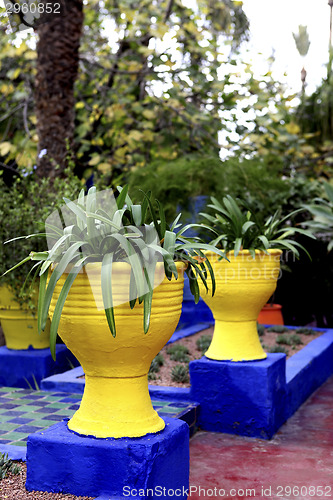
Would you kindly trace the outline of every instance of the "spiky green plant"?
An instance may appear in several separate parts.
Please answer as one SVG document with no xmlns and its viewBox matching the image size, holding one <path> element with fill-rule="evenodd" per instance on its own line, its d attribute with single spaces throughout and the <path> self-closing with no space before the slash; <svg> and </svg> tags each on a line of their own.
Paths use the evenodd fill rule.
<svg viewBox="0 0 333 500">
<path fill-rule="evenodd" d="M 307 327 L 301 327 L 297 329 L 296 328 L 296 333 L 299 334 L 310 335 L 314 335 L 316 333 L 315 330 L 312 329 Z"/>
<path fill-rule="evenodd" d="M 302 234 L 311 238 L 315 238 L 311 232 L 298 227 L 293 227 L 290 223 L 290 219 L 304 209 L 296 210 L 284 217 L 280 218 L 278 210 L 263 223 L 259 222 L 252 210 L 245 205 L 247 204 L 228 195 L 222 199 L 222 204 L 215 198 L 211 196 L 211 203 L 207 206 L 214 211 L 214 215 L 203 213 L 200 214 L 211 224 L 217 237 L 211 241 L 211 244 L 220 247 L 226 252 L 233 251 L 236 257 L 241 250 L 248 250 L 254 259 L 256 250 L 265 251 L 269 249 L 274 249 L 289 250 L 297 257 L 299 257 L 299 248 L 308 253 L 303 246 L 289 237 L 297 233 Z"/>
<path fill-rule="evenodd" d="M 259 337 L 264 336 L 265 332 L 265 326 L 261 324 L 257 323 L 257 330 Z"/>
<path fill-rule="evenodd" d="M 267 330 L 268 332 L 281 333 L 286 333 L 290 331 L 291 330 L 287 327 L 283 325 L 273 325 L 275 326 L 268 327 Z"/>
<path fill-rule="evenodd" d="M 160 367 L 164 365 L 164 358 L 162 354 L 160 353 L 155 356 L 155 357 L 152 361 L 149 371 L 149 373 L 157 373 L 160 371 Z"/>
<path fill-rule="evenodd" d="M 298 345 L 302 345 L 303 343 L 303 342 L 300 336 L 296 334 L 292 334 L 290 337 L 291 345 L 297 346 Z"/>
<path fill-rule="evenodd" d="M 293 343 L 291 339 L 291 337 L 284 335 L 278 335 L 278 337 L 276 339 L 276 344 L 281 345 L 281 344 L 285 345 L 289 345 L 289 346 L 293 345 Z"/>
<path fill-rule="evenodd" d="M 20 470 L 21 470 L 19 466 L 12 461 L 12 460 L 8 458 L 8 452 L 7 454 L 3 453 L 0 453 L 0 480 L 6 478 L 8 473 L 11 473 L 15 475 L 19 474 Z"/>
<path fill-rule="evenodd" d="M 189 275 L 190 289 L 197 303 L 199 299 L 199 277 L 208 291 L 206 280 L 209 274 L 212 281 L 212 295 L 215 291 L 215 280 L 213 271 L 208 259 L 203 257 L 203 250 L 214 251 L 224 258 L 223 252 L 194 238 L 187 238 L 184 233 L 194 225 L 179 226 L 180 215 L 169 225 L 166 221 L 164 209 L 156 199 L 156 212 L 150 197 L 150 193 L 144 194 L 141 204 L 134 204 L 128 194 L 128 187 L 118 187 L 119 195 L 116 201 L 116 210 L 109 213 L 98 207 L 96 187 L 89 188 L 87 196 L 82 189 L 76 203 L 64 198 L 68 212 L 72 214 L 74 223 L 67 225 L 62 216 L 62 228 L 46 223 L 47 236 L 53 243 L 52 248 L 41 252 L 31 252 L 28 256 L 5 273 L 13 270 L 31 260 L 34 275 L 39 277 L 38 328 L 39 332 L 45 329 L 52 297 L 59 278 L 66 272 L 66 268 L 70 265 L 71 269 L 63 285 L 53 313 L 50 331 L 50 346 L 52 355 L 55 360 L 55 346 L 58 328 L 63 307 L 70 289 L 78 274 L 87 263 L 101 262 L 101 286 L 106 317 L 112 336 L 116 335 L 111 279 L 113 263 L 117 260 L 128 262 L 131 266 L 130 290 L 135 291 L 134 298 L 128 301 L 133 309 L 137 300 L 144 305 L 143 329 L 146 334 L 149 328 L 156 263 L 154 259 L 158 256 L 163 260 L 166 279 L 179 278 L 175 261 L 185 262 L 187 266 L 185 272 Z M 36 237 L 41 235 L 33 234 L 15 239 Z M 47 283 L 48 274 L 52 267 L 52 272 Z M 148 291 L 144 288 L 147 283 Z M 155 237 L 157 233 L 158 242 Z"/>
<path fill-rule="evenodd" d="M 171 377 L 173 381 L 183 383 L 187 383 L 189 380 L 189 371 L 188 366 L 181 365 L 177 365 L 175 366 L 174 366 L 171 373 Z"/>
<path fill-rule="evenodd" d="M 173 345 L 167 349 L 167 353 L 170 357 L 171 360 L 181 362 L 188 363 L 190 358 L 189 359 L 188 353 L 189 355 L 189 351 L 187 347 L 179 344 L 174 344 L 176 345 Z"/>
<path fill-rule="evenodd" d="M 212 336 L 210 335 L 202 335 L 196 342 L 197 349 L 203 353 L 201 354 L 205 354 L 205 353 L 208 349 L 210 345 L 212 340 Z"/>
</svg>

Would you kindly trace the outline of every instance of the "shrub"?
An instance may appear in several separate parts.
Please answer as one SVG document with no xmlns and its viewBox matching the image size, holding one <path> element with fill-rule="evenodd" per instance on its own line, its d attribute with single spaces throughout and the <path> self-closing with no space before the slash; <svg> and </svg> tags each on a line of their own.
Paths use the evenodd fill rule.
<svg viewBox="0 0 333 500">
<path fill-rule="evenodd" d="M 16 179 L 9 188 L 0 177 L 1 198 L 0 215 L 1 222 L 0 233 L 1 250 L 0 255 L 0 276 L 22 259 L 31 251 L 40 251 L 45 249 L 46 243 L 45 236 L 32 239 L 21 239 L 10 244 L 3 245 L 4 242 L 16 237 L 45 231 L 44 223 L 47 218 L 60 204 L 63 196 L 70 197 L 76 196 L 82 186 L 80 181 L 69 173 L 66 179 L 56 179 L 52 187 L 49 179 L 35 180 L 32 175 Z M 22 286 L 29 271 L 29 265 L 25 265 L 1 278 L 1 283 L 10 286 L 18 303 L 26 306 L 33 310 L 35 305 L 29 292 L 29 284 L 26 288 L 25 293 L 21 293 Z"/>
<path fill-rule="evenodd" d="M 11 459 L 8 459 L 8 454 L 0 453 L 0 480 L 4 479 L 8 475 L 6 474 L 11 473 L 15 475 L 19 474 L 20 470 L 21 470 L 19 466 L 17 464 L 13 463 Z"/>
<path fill-rule="evenodd" d="M 171 377 L 173 381 L 183 383 L 187 383 L 189 380 L 189 371 L 188 366 L 181 365 L 177 365 L 175 366 L 174 366 L 171 373 Z"/>
<path fill-rule="evenodd" d="M 201 354 L 205 354 L 205 353 L 208 349 L 210 345 L 212 340 L 212 336 L 206 335 L 202 335 L 196 342 L 197 349 L 203 353 Z"/>
<path fill-rule="evenodd" d="M 258 334 L 259 336 L 263 336 L 265 333 L 265 329 L 264 325 L 262 325 L 258 323 L 257 324 L 257 328 Z"/>
<path fill-rule="evenodd" d="M 160 352 L 152 361 L 149 371 L 150 374 L 159 372 L 160 371 L 160 367 L 164 365 L 164 358 L 162 354 Z"/>
<path fill-rule="evenodd" d="M 277 325 L 267 328 L 268 333 L 269 332 L 280 333 L 286 333 L 290 331 L 286 326 L 282 325 Z"/>
<path fill-rule="evenodd" d="M 269 352 L 272 353 L 283 353 L 287 355 L 288 355 L 289 351 L 283 346 L 275 346 L 271 348 L 270 348 Z"/>
<path fill-rule="evenodd" d="M 283 344 L 291 346 L 293 344 L 291 340 L 291 337 L 289 337 L 285 335 L 279 335 L 276 339 L 276 343 L 279 344 Z"/>
<path fill-rule="evenodd" d="M 315 330 L 312 329 L 307 327 L 301 327 L 296 330 L 296 333 L 301 334 L 308 335 L 312 335 L 316 333 Z"/>
<path fill-rule="evenodd" d="M 188 363 L 189 361 L 189 356 L 188 358 L 189 351 L 186 346 L 181 345 L 179 344 L 175 344 L 167 349 L 167 353 L 170 357 L 171 360 L 181 362 Z"/>
<path fill-rule="evenodd" d="M 303 344 L 302 340 L 299 335 L 295 334 L 294 334 L 290 336 L 290 340 L 292 345 L 299 345 Z"/>
</svg>

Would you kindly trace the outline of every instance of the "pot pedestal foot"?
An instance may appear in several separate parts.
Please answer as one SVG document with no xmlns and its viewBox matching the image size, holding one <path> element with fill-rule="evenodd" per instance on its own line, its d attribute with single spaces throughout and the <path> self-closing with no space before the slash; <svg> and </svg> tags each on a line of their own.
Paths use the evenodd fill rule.
<svg viewBox="0 0 333 500">
<path fill-rule="evenodd" d="M 268 354 L 266 359 L 257 361 L 243 362 L 218 361 L 207 359 L 206 357 L 190 362 L 191 398 L 200 404 L 200 410 L 197 424 L 202 430 L 242 435 L 261 438 L 270 439 L 286 419 L 284 409 L 287 389 L 286 382 L 286 354 L 276 354 Z"/>
<path fill-rule="evenodd" d="M 216 318 L 212 341 L 205 355 L 208 359 L 230 361 L 236 362 L 243 361 L 252 361 L 268 358 L 262 347 L 258 336 L 256 320 L 232 321 L 224 321 Z"/>
<path fill-rule="evenodd" d="M 68 493 L 78 496 L 88 496 L 106 498 L 160 498 L 159 490 L 176 490 L 182 492 L 176 497 L 186 499 L 187 495 L 183 493 L 189 486 L 189 429 L 186 423 L 176 419 L 165 418 L 165 427 L 163 431 L 140 438 L 102 439 L 78 435 L 68 429 L 66 421 L 60 422 L 45 430 L 30 435 L 27 444 L 27 478 L 26 487 L 28 491 L 43 491 Z M 146 489 L 153 490 L 156 494 L 146 493 Z"/>
<path fill-rule="evenodd" d="M 0 346 L 0 386 L 13 387 L 29 388 L 29 384 L 35 390 L 35 380 L 39 386 L 42 379 L 49 376 L 66 371 L 73 366 L 78 366 L 78 361 L 63 343 L 56 346 L 56 361 L 53 361 L 49 348 L 45 349 L 38 349 L 16 350 L 9 349 L 5 346 Z"/>
<path fill-rule="evenodd" d="M 84 392 L 80 407 L 68 423 L 68 429 L 83 435 L 88 435 L 99 438 L 141 437 L 148 433 L 160 432 L 165 426 L 164 421 L 153 408 L 150 397 L 148 387 L 147 375 L 126 378 L 104 377 L 99 377 L 86 374 Z"/>
</svg>

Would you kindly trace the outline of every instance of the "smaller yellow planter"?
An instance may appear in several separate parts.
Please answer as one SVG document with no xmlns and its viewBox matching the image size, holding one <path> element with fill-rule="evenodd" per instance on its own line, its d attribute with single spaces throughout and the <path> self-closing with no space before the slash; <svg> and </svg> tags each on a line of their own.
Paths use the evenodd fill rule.
<svg viewBox="0 0 333 500">
<path fill-rule="evenodd" d="M 212 253 L 206 253 L 213 267 L 216 281 L 216 291 L 213 298 L 200 283 L 200 292 L 203 299 L 212 311 L 215 321 L 214 335 L 210 346 L 205 356 L 211 359 L 219 360 L 244 361 L 264 359 L 267 355 L 262 348 L 257 331 L 257 318 L 261 309 L 275 290 L 280 270 L 280 257 L 282 252 L 278 250 L 268 250 L 268 255 L 260 251 L 256 251 L 256 256 L 254 260 L 248 250 L 242 250 L 236 258 L 232 252 L 226 254 L 230 262 L 223 260 L 219 261 L 217 255 Z M 211 281 L 209 287 L 211 290 Z"/>
<path fill-rule="evenodd" d="M 7 348 L 15 350 L 25 350 L 32 346 L 35 349 L 44 349 L 50 346 L 49 337 L 50 323 L 48 322 L 45 331 L 39 335 L 37 325 L 37 317 L 33 316 L 29 311 L 22 309 L 16 301 L 14 295 L 7 286 L 0 286 L 0 320 L 5 338 Z"/>
</svg>

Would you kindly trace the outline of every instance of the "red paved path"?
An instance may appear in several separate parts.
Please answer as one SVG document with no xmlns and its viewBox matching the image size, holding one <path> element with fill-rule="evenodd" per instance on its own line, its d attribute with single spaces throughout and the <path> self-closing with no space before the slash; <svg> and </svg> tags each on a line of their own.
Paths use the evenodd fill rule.
<svg viewBox="0 0 333 500">
<path fill-rule="evenodd" d="M 191 466 L 190 483 L 193 487 L 202 488 L 201 492 L 191 492 L 189 499 L 194 500 L 207 498 L 254 499 L 294 500 L 333 499 L 333 377 L 331 377 L 296 413 L 280 430 L 271 441 L 262 440 L 222 434 L 199 432 L 190 440 Z M 214 487 L 225 490 L 215 494 Z M 267 488 L 272 487 L 271 493 Z M 261 493 L 264 487 L 265 493 Z"/>
</svg>

